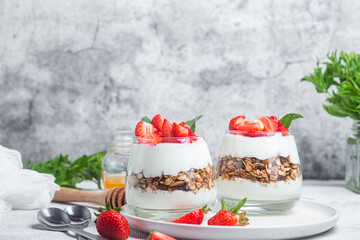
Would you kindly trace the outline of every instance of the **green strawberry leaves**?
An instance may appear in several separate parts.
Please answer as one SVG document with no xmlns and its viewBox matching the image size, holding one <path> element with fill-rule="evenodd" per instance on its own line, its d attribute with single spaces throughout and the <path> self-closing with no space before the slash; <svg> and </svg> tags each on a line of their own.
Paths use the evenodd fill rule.
<svg viewBox="0 0 360 240">
<path fill-rule="evenodd" d="M 245 198 L 243 199 L 236 204 L 236 205 L 229 209 L 228 210 L 236 214 L 238 214 L 239 210 L 244 206 L 247 200 L 247 198 Z"/>
<path fill-rule="evenodd" d="M 107 202 L 106 207 L 105 209 L 101 207 L 99 208 L 98 209 L 99 214 L 98 213 L 93 212 L 95 213 L 94 214 L 97 218 L 98 216 L 99 215 L 100 215 L 100 213 L 108 211 L 113 211 L 120 212 L 122 209 L 119 207 L 111 208 L 111 206 L 109 202 L 108 204 Z"/>
<path fill-rule="evenodd" d="M 303 116 L 299 114 L 295 113 L 290 113 L 288 114 L 287 114 L 283 117 L 280 119 L 280 121 L 284 127 L 289 128 L 293 120 L 300 118 L 303 118 Z"/>
<path fill-rule="evenodd" d="M 244 226 L 249 224 L 249 220 L 246 216 L 246 212 L 244 211 L 239 214 L 240 209 L 244 206 L 247 200 L 247 198 L 245 198 L 240 201 L 234 206 L 228 209 L 227 209 L 225 200 L 223 198 L 221 201 L 221 208 L 219 212 L 225 210 L 227 210 L 233 213 L 238 215 L 239 217 L 239 226 Z"/>
<path fill-rule="evenodd" d="M 247 198 L 245 198 L 240 201 L 234 206 L 228 209 L 227 209 L 225 200 L 223 198 L 221 201 L 221 207 L 220 211 L 224 210 L 228 210 L 234 213 L 234 214 L 238 214 L 238 213 L 240 210 L 245 204 L 247 200 Z"/>
</svg>

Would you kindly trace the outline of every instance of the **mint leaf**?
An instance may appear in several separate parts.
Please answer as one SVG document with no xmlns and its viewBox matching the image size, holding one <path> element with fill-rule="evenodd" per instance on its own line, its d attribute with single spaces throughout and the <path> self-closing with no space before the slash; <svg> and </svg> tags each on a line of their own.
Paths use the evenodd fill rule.
<svg viewBox="0 0 360 240">
<path fill-rule="evenodd" d="M 151 123 L 151 118 L 150 120 L 147 116 L 143 116 L 145 117 L 142 117 L 140 121 L 144 121 L 148 123 Z"/>
<path fill-rule="evenodd" d="M 186 122 L 186 124 L 190 127 L 191 131 L 195 133 L 196 127 L 196 123 L 199 119 L 203 117 L 203 115 L 200 115 L 198 116 L 193 119 Z"/>
<path fill-rule="evenodd" d="M 299 118 L 303 118 L 303 116 L 299 114 L 294 113 L 291 113 L 287 114 L 283 117 L 280 120 L 280 121 L 284 127 L 289 128 L 291 124 L 292 121 Z"/>
</svg>

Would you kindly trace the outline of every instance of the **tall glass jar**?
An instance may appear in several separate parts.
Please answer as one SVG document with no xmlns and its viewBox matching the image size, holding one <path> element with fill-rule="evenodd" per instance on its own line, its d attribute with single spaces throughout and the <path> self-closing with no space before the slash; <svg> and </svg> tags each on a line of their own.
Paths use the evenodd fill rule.
<svg viewBox="0 0 360 240">
<path fill-rule="evenodd" d="M 352 191 L 358 193 L 360 193 L 360 141 L 360 121 L 354 121 L 351 133 L 347 140 L 346 145 L 346 172 L 345 177 L 346 183 L 346 187 Z"/>
<path fill-rule="evenodd" d="M 212 161 L 208 147 L 203 137 L 195 136 L 197 137 L 180 137 L 162 138 L 162 143 L 155 143 L 154 139 L 150 139 L 135 137 L 134 144 L 132 148 L 130 160 L 127 168 L 126 197 L 129 207 L 133 208 L 136 215 L 141 217 L 164 220 L 173 220 L 190 211 L 201 208 L 205 205 L 211 206 L 215 202 L 216 196 L 216 192 Z"/>
<path fill-rule="evenodd" d="M 302 181 L 302 177 L 300 165 L 300 161 L 294 137 L 291 132 L 257 132 L 251 133 L 239 131 L 229 131 L 224 137 L 219 155 L 219 159 L 216 171 L 217 175 L 218 200 L 225 198 L 229 206 L 232 206 L 242 199 L 247 197 L 247 201 L 244 208 L 247 212 L 264 214 L 279 213 L 290 210 L 298 201 L 301 195 Z"/>
<path fill-rule="evenodd" d="M 132 145 L 134 135 L 134 131 L 115 131 L 112 135 L 111 143 L 106 154 L 103 159 L 102 164 L 102 173 L 103 185 L 106 190 L 114 187 L 125 186 L 126 170 L 127 164 L 130 157 L 130 153 Z"/>
</svg>

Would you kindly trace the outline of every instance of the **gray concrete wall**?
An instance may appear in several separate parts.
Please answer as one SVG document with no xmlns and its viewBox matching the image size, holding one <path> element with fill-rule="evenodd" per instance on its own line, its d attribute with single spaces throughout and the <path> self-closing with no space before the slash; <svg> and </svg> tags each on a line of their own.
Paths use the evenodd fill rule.
<svg viewBox="0 0 360 240">
<path fill-rule="evenodd" d="M 321 108 L 326 97 L 316 93 L 313 86 L 307 83 L 300 83 L 300 79 L 314 68 L 317 57 L 323 59 L 328 51 L 338 49 L 359 51 L 360 46 L 359 15 L 360 2 L 355 0 L 347 1 L 284 1 L 245 0 L 241 1 L 147 1 L 90 1 L 86 0 L 66 1 L 32 1 L 0 0 L 0 144 L 17 149 L 23 154 L 24 160 L 43 161 L 60 153 L 68 153 L 73 158 L 105 149 L 109 142 L 111 132 L 115 129 L 133 129 L 140 117 L 160 113 L 172 121 L 188 120 L 199 114 L 206 115 L 199 123 L 199 128 L 204 134 L 215 159 L 230 117 L 244 115 L 257 118 L 260 114 L 281 116 L 289 112 L 301 113 L 306 118 L 293 124 L 305 178 L 342 178 L 344 174 L 344 157 L 345 137 L 350 131 L 351 120 L 331 117 Z"/>
</svg>

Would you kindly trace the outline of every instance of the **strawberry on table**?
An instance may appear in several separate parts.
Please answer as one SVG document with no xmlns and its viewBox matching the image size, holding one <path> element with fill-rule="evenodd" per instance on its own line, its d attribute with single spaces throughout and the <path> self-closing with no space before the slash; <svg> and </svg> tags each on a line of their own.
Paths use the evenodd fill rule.
<svg viewBox="0 0 360 240">
<path fill-rule="evenodd" d="M 205 207 L 207 207 L 206 204 L 203 208 L 193 211 L 177 219 L 172 221 L 172 223 L 192 224 L 195 224 L 200 225 L 202 222 L 205 214 L 211 210 Z"/>
<path fill-rule="evenodd" d="M 155 240 L 176 240 L 176 239 L 165 234 L 154 230 L 150 232 L 150 234 L 147 239 L 150 240 L 150 239 Z"/>
<path fill-rule="evenodd" d="M 153 124 L 157 130 L 160 131 L 162 130 L 162 126 L 164 121 L 164 118 L 159 114 L 158 114 L 154 116 L 151 122 L 152 126 Z"/>
<path fill-rule="evenodd" d="M 245 205 L 247 198 L 245 198 L 239 202 L 233 207 L 227 210 L 226 205 L 224 199 L 222 199 L 221 204 L 221 210 L 216 214 L 208 220 L 208 225 L 232 226 L 244 226 L 249 224 L 249 220 L 246 216 L 246 212 L 241 212 L 243 213 L 238 214 L 239 210 Z"/>
<path fill-rule="evenodd" d="M 105 211 L 101 208 L 99 210 L 101 213 L 98 215 L 97 213 L 96 226 L 97 230 L 100 235 L 106 238 L 114 240 L 125 240 L 129 237 L 130 233 L 130 227 L 128 222 L 125 217 L 121 214 L 118 212 L 122 209 L 117 208 L 117 209 L 112 210 L 108 204 L 107 207 Z"/>
<path fill-rule="evenodd" d="M 151 124 L 144 121 L 140 121 L 137 125 L 135 129 L 135 136 L 145 139 L 139 140 L 143 143 L 148 143 L 153 144 L 160 143 L 161 141 L 161 133 L 157 131 L 157 129 Z"/>
</svg>

